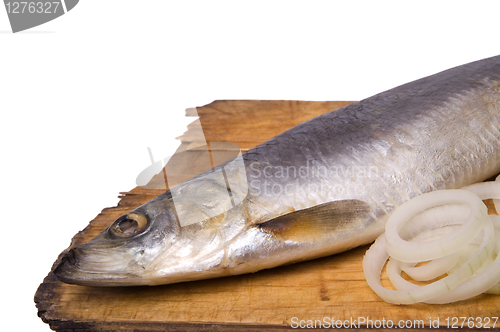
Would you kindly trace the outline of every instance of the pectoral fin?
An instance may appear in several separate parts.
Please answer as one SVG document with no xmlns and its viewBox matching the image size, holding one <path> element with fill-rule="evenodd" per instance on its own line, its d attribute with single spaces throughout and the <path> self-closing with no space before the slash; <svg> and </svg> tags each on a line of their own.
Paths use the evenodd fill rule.
<svg viewBox="0 0 500 332">
<path fill-rule="evenodd" d="M 364 227 L 367 222 L 370 222 L 369 212 L 370 208 L 368 204 L 359 200 L 340 200 L 326 203 L 302 210 L 289 213 L 257 225 L 262 231 L 270 233 L 285 240 L 290 240 L 300 242 L 308 242 L 332 236 L 332 232 L 340 234 L 355 231 Z"/>
</svg>

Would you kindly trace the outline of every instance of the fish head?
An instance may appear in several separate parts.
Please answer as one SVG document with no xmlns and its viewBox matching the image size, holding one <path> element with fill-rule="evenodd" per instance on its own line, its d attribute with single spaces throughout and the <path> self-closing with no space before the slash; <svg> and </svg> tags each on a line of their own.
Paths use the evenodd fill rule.
<svg viewBox="0 0 500 332">
<path fill-rule="evenodd" d="M 229 274 L 223 266 L 224 247 L 228 237 L 235 236 L 246 225 L 239 209 L 221 208 L 221 204 L 225 204 L 223 197 L 228 194 L 226 186 L 211 180 L 202 181 L 185 183 L 163 194 L 132 211 L 117 218 L 110 226 L 88 242 L 72 248 L 65 252 L 54 268 L 54 272 L 58 279 L 67 283 L 92 286 L 111 286 L 152 285 L 210 278 Z"/>
<path fill-rule="evenodd" d="M 152 270 L 146 266 L 156 263 L 155 262 L 161 252 L 165 251 L 177 241 L 181 232 L 171 197 L 164 194 L 130 212 L 119 217 L 106 229 L 89 241 L 74 247 L 63 253 L 54 270 L 55 275 L 62 281 L 68 283 L 85 285 L 112 286 L 139 285 L 148 283 L 149 278 L 154 277 Z"/>
</svg>

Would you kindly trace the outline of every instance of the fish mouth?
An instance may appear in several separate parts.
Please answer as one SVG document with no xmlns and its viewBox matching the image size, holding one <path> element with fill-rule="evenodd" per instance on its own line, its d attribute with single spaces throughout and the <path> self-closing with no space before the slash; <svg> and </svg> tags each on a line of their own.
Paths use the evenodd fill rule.
<svg viewBox="0 0 500 332">
<path fill-rule="evenodd" d="M 75 247 L 63 254 L 59 261 L 52 270 L 57 279 L 65 283 L 89 286 L 123 286 L 145 284 L 143 280 L 138 276 L 132 273 L 123 271 L 108 271 L 105 266 L 98 266 L 101 264 L 90 264 L 85 261 L 86 253 L 77 247 Z"/>
</svg>

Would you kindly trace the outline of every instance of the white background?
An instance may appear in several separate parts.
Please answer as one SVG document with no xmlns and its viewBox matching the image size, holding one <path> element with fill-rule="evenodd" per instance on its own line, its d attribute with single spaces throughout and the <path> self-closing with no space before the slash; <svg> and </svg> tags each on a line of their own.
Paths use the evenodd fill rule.
<svg viewBox="0 0 500 332">
<path fill-rule="evenodd" d="M 49 331 L 49 327 L 37 317 L 33 296 L 58 254 L 68 246 L 73 235 L 87 225 L 102 209 L 117 204 L 117 193 L 135 188 L 135 178 L 150 163 L 146 147 L 151 147 L 157 159 L 171 155 L 178 144 L 173 137 L 181 135 L 189 121 L 184 118 L 184 108 L 206 105 L 216 99 L 357 100 L 421 77 L 464 63 L 500 54 L 498 19 L 499 2 L 421 1 L 408 2 L 368 1 L 253 1 L 138 1 L 120 0 L 88 1 L 82 0 L 71 12 L 53 21 L 22 33 L 12 34 L 5 10 L 0 7 L 0 37 L 1 191 L 1 318 L 2 324 L 13 322 L 28 331 Z"/>
</svg>

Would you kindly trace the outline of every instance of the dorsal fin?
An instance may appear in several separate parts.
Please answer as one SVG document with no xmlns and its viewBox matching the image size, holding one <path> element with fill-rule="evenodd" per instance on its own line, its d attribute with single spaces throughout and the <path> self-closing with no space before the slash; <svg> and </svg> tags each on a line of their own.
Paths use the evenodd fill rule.
<svg viewBox="0 0 500 332">
<path fill-rule="evenodd" d="M 329 236 L 333 232 L 340 232 L 338 233 L 353 231 L 362 227 L 369 219 L 370 206 L 361 200 L 344 200 L 329 202 L 309 208 L 289 213 L 270 220 L 256 226 L 265 232 L 271 233 L 277 237 L 287 240 L 291 240 L 299 242 L 307 242 Z"/>
</svg>

